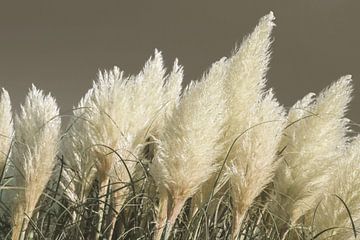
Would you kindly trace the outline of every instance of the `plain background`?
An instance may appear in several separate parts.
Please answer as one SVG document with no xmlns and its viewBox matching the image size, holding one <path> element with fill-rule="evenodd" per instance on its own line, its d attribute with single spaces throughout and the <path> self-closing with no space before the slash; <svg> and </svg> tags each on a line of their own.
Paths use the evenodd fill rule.
<svg viewBox="0 0 360 240">
<path fill-rule="evenodd" d="M 348 116 L 356 122 L 360 122 L 360 46 L 360 0 L 291 0 L 207 1 L 203 0 L 161 1 L 138 1 L 134 0 L 122 1 L 56 1 L 52 0 L 36 1 L 0 1 L 0 86 L 9 90 L 15 109 L 22 102 L 32 83 L 56 97 L 63 113 L 71 109 L 91 86 L 99 69 L 107 69 L 116 65 L 129 74 L 137 73 L 156 48 L 163 52 L 166 64 L 170 68 L 176 56 L 184 67 L 186 82 L 200 77 L 210 64 L 223 56 L 229 56 L 235 45 L 240 43 L 244 36 L 251 32 L 260 17 L 272 10 L 276 17 L 276 27 L 274 33 L 273 55 L 268 76 L 268 86 L 274 88 L 280 102 L 286 106 L 290 106 L 308 92 L 318 92 L 342 75 L 353 74 L 355 92 Z"/>
</svg>

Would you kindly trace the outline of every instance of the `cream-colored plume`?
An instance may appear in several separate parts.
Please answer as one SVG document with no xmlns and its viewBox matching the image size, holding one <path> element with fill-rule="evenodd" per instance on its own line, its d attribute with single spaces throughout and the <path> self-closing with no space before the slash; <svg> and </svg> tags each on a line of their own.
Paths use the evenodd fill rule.
<svg viewBox="0 0 360 240">
<path fill-rule="evenodd" d="M 236 239 L 239 233 L 241 225 L 247 211 L 254 202 L 255 199 L 272 180 L 277 166 L 275 162 L 277 149 L 282 133 L 284 127 L 285 119 L 284 109 L 279 104 L 271 92 L 267 93 L 259 104 L 255 106 L 248 112 L 249 120 L 244 126 L 246 129 L 238 140 L 240 142 L 235 145 L 233 157 L 229 163 L 229 171 L 231 187 L 230 192 L 231 192 L 233 211 L 233 239 Z"/>
<path fill-rule="evenodd" d="M 226 107 L 229 112 L 229 116 L 227 120 L 227 129 L 222 141 L 227 142 L 226 146 L 226 150 L 222 156 L 217 160 L 222 164 L 227 152 L 235 139 L 244 131 L 248 128 L 252 117 L 250 113 L 261 100 L 266 81 L 265 76 L 268 68 L 268 64 L 270 57 L 270 50 L 271 40 L 270 36 L 274 25 L 273 21 L 275 18 L 271 11 L 269 14 L 261 18 L 258 24 L 250 35 L 245 38 L 239 48 L 229 60 L 228 72 L 224 83 L 227 100 Z M 193 200 L 192 206 L 195 211 L 208 201 L 210 194 L 219 190 L 224 186 L 227 181 L 228 174 L 221 174 L 217 183 L 218 185 L 214 192 L 213 186 L 218 176 L 217 172 L 210 180 L 210 182 L 206 183 L 196 195 Z M 225 161 L 230 162 L 238 155 L 237 149 L 241 143 L 240 138 L 234 146 L 230 153 L 229 158 Z M 273 118 L 276 119 L 278 115 Z"/>
<path fill-rule="evenodd" d="M 326 184 L 328 185 L 327 192 L 324 198 L 320 199 L 317 209 L 309 212 L 306 217 L 308 227 L 311 229 L 314 235 L 329 228 L 329 230 L 320 235 L 320 239 L 330 239 L 335 240 L 354 239 L 354 232 L 351 220 L 351 217 L 357 230 L 360 223 L 360 162 L 360 136 L 358 135 L 349 145 L 345 154 L 334 163 L 334 170 L 331 174 L 330 181 Z M 352 216 L 350 217 L 347 208 Z"/>
<path fill-rule="evenodd" d="M 261 95 L 265 86 L 266 80 L 265 76 L 268 69 L 268 65 L 270 58 L 270 46 L 272 41 L 270 36 L 273 28 L 275 25 L 273 21 L 275 18 L 272 12 L 261 18 L 258 24 L 250 35 L 246 37 L 235 54 L 231 57 L 228 75 L 225 82 L 225 89 L 228 96 L 228 105 L 232 112 L 229 122 L 231 128 L 230 133 L 237 135 L 245 128 L 239 125 L 241 118 L 246 118 L 244 112 L 246 109 L 260 101 Z"/>
<path fill-rule="evenodd" d="M 352 94 L 351 76 L 345 76 L 320 93 L 318 97 L 314 99 L 314 94 L 309 94 L 302 100 L 298 102 L 290 109 L 288 117 L 288 123 L 281 143 L 279 149 L 284 149 L 283 154 L 283 160 L 280 164 L 274 181 L 274 185 L 276 197 L 274 202 L 275 208 L 272 212 L 278 217 L 280 224 L 280 231 L 288 231 L 286 224 L 290 223 L 290 227 L 295 226 L 299 219 L 301 217 L 316 205 L 325 192 L 329 179 L 337 161 L 339 161 L 346 143 L 347 120 L 343 118 Z"/>
<path fill-rule="evenodd" d="M 275 24 L 273 23 L 274 17 L 272 12 L 260 19 L 259 23 L 254 30 L 242 43 L 240 47 L 234 55 L 230 58 L 227 76 L 224 85 L 227 98 L 227 106 L 229 113 L 229 117 L 227 120 L 227 131 L 225 137 L 227 141 L 227 151 L 237 138 L 227 160 L 227 171 L 226 175 L 230 178 L 232 200 L 234 208 L 233 217 L 233 238 L 235 239 L 239 233 L 242 220 L 246 212 L 254 200 L 271 180 L 274 170 L 274 161 L 276 149 L 283 124 L 283 110 L 274 98 L 271 92 L 265 94 L 264 91 L 266 80 L 265 76 L 268 68 L 268 64 L 270 57 L 271 33 Z"/>
<path fill-rule="evenodd" d="M 124 77 L 122 72 L 116 67 L 109 72 L 99 73 L 98 81 L 94 82 L 93 86 L 82 100 L 74 111 L 74 119 L 69 126 L 69 130 L 64 138 L 64 148 L 67 153 L 65 159 L 71 166 L 77 172 L 90 175 L 88 176 L 78 176 L 80 185 L 86 185 L 85 190 L 88 191 L 88 188 L 92 181 L 92 176 L 97 165 L 97 174 L 101 175 L 101 178 L 106 178 L 113 166 L 113 161 L 120 160 L 111 150 L 119 150 L 124 144 L 124 142 L 141 143 L 140 138 L 144 138 L 145 133 L 160 110 L 163 104 L 162 91 L 164 70 L 162 66 L 162 58 L 160 52 L 156 51 L 154 59 L 150 59 L 146 64 L 143 71 L 137 77 Z M 109 153 L 110 157 L 103 157 Z M 129 161 L 129 165 L 136 165 Z M 134 149 L 124 149 L 130 151 Z"/>
<path fill-rule="evenodd" d="M 26 98 L 25 104 L 21 106 L 21 112 L 15 118 L 15 141 L 12 150 L 11 160 L 14 167 L 14 176 L 16 187 L 16 195 L 14 207 L 12 214 L 13 226 L 13 234 L 12 239 L 16 240 L 20 239 L 24 239 L 24 233 L 28 227 L 29 219 L 33 217 L 33 212 L 44 189 L 50 178 L 55 162 L 55 155 L 56 157 L 61 122 L 59 116 L 59 110 L 55 100 L 50 94 L 45 96 L 42 91 L 33 86 Z"/>
<path fill-rule="evenodd" d="M 120 210 L 128 191 L 124 186 L 131 183 L 131 177 L 134 173 L 143 146 L 149 136 L 157 134 L 162 127 L 168 109 L 175 107 L 181 88 L 182 70 L 175 61 L 173 72 L 166 79 L 161 53 L 155 49 L 155 55 L 147 61 L 142 71 L 136 76 L 127 77 L 116 67 L 109 72 L 99 73 L 98 81 L 94 82 L 93 88 L 88 93 L 74 112 L 75 116 L 64 139 L 65 159 L 76 173 L 83 174 L 74 177 L 74 182 L 81 186 L 76 188 L 78 194 L 86 195 L 95 175 L 100 179 L 100 195 L 104 197 L 109 181 L 115 191 L 113 195 L 116 212 Z M 72 177 L 67 177 L 68 182 Z"/>
<path fill-rule="evenodd" d="M 211 176 L 218 168 L 216 160 L 223 151 L 223 146 L 218 143 L 223 132 L 223 126 L 225 119 L 225 99 L 223 93 L 223 81 L 226 74 L 226 61 L 223 59 L 213 65 L 207 75 L 206 74 L 200 82 L 192 82 L 185 92 L 178 107 L 174 111 L 172 115 L 166 119 L 164 130 L 159 138 L 158 147 L 155 157 L 151 165 L 151 173 L 160 189 L 160 204 L 164 205 L 160 212 L 160 216 L 166 209 L 165 203 L 167 200 L 161 198 L 168 199 L 168 205 L 169 207 L 167 217 L 170 226 L 173 225 L 186 200 L 195 194 L 199 189 L 202 183 L 208 180 Z"/>
<path fill-rule="evenodd" d="M 0 98 L 0 153 L 0 182 L 3 175 L 4 177 L 5 165 L 8 160 L 13 134 L 13 126 L 12 115 L 10 98 L 8 92 L 4 89 L 2 89 L 2 92 Z"/>
<path fill-rule="evenodd" d="M 70 200 L 74 203 L 79 203 L 84 202 L 94 179 L 96 171 L 95 166 L 95 161 L 91 155 L 89 148 L 91 148 L 92 142 L 90 134 L 91 129 L 90 128 L 91 124 L 89 123 L 92 111 L 88 105 L 94 89 L 90 89 L 81 100 L 78 105 L 73 111 L 73 116 L 66 130 L 61 143 L 61 151 L 64 157 L 65 166 L 62 176 L 61 186 L 69 200 Z"/>
</svg>

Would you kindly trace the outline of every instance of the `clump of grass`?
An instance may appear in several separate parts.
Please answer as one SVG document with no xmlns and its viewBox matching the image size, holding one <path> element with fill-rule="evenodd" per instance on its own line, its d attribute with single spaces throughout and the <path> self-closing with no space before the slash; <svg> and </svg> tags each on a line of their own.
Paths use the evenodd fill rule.
<svg viewBox="0 0 360 240">
<path fill-rule="evenodd" d="M 75 119 L 70 123 L 69 129 L 64 137 L 64 145 L 65 161 L 69 161 L 70 169 L 66 171 L 68 176 L 62 185 L 66 187 L 69 198 L 81 199 L 80 204 L 85 202 L 91 186 L 95 179 L 99 182 L 99 214 L 98 233 L 106 232 L 111 238 L 117 216 L 131 191 L 135 195 L 134 186 L 130 187 L 126 185 L 133 185 L 135 176 L 143 164 L 139 158 L 148 138 L 155 137 L 160 131 L 166 116 L 176 104 L 181 87 L 182 73 L 181 69 L 175 61 L 173 72 L 166 78 L 161 53 L 156 50 L 154 57 L 147 61 L 142 71 L 136 76 L 125 77 L 123 73 L 116 66 L 112 71 L 99 73 L 98 80 L 94 82 L 93 87 L 79 103 L 79 107 L 74 110 Z M 106 205 L 111 206 L 114 211 L 110 227 L 105 227 L 104 213 Z M 75 179 L 75 195 L 68 187 L 73 185 L 71 179 Z"/>
<path fill-rule="evenodd" d="M 345 115 L 352 91 L 351 76 L 345 76 L 317 95 L 311 92 L 286 112 L 277 100 L 272 89 L 266 90 L 266 74 L 270 57 L 271 34 L 275 18 L 271 12 L 263 18 L 232 56 L 214 63 L 200 81 L 194 81 L 182 91 L 183 70 L 176 59 L 171 71 L 167 74 L 160 51 L 155 50 L 154 56 L 149 59 L 140 73 L 134 76 L 127 76 L 117 67 L 99 73 L 91 88 L 73 111 L 69 125 L 61 132 L 59 112 L 54 98 L 33 87 L 15 120 L 15 133 L 13 138 L 11 106 L 7 92 L 3 90 L 0 100 L 0 146 L 2 153 L 0 157 L 1 182 L 0 189 L 0 239 L 110 239 L 177 239 L 182 240 L 209 239 L 274 240 L 351 239 L 358 236 L 359 212 L 359 135 L 353 138 Z"/>
</svg>

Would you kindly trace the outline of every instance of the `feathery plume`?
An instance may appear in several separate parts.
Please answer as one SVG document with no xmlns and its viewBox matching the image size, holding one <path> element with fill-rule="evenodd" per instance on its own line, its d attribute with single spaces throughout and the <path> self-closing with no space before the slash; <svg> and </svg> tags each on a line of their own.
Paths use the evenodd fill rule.
<svg viewBox="0 0 360 240">
<path fill-rule="evenodd" d="M 261 18 L 254 30 L 242 43 L 240 47 L 234 55 L 230 58 L 228 72 L 225 83 L 225 92 L 228 97 L 227 102 L 227 106 L 231 114 L 227 120 L 227 124 L 229 128 L 225 136 L 228 140 L 227 149 L 234 144 L 231 150 L 227 161 L 228 169 L 227 174 L 230 180 L 231 186 L 230 192 L 231 192 L 234 209 L 232 234 L 234 239 L 238 236 L 243 218 L 251 204 L 264 188 L 271 180 L 274 170 L 274 159 L 279 137 L 283 124 L 283 110 L 274 98 L 271 91 L 263 98 L 266 80 L 265 76 L 268 68 L 268 64 L 270 57 L 271 33 L 274 26 L 274 16 L 271 11 L 269 14 Z M 271 121 L 271 126 L 272 132 L 268 130 Z"/>
<path fill-rule="evenodd" d="M 15 117 L 15 141 L 12 153 L 11 159 L 15 169 L 14 173 L 14 177 L 16 184 L 16 197 L 12 216 L 13 220 L 13 231 L 12 240 L 24 239 L 24 232 L 27 228 L 29 221 L 33 214 L 36 205 L 52 173 L 53 168 L 55 164 L 55 158 L 57 151 L 61 121 L 58 117 L 59 111 L 55 100 L 50 94 L 45 96 L 42 91 L 33 86 L 26 98 L 25 104 L 21 106 L 21 113 Z"/>
<path fill-rule="evenodd" d="M 162 53 L 155 49 L 155 55 L 147 61 L 143 69 L 133 80 L 128 82 L 129 86 L 129 100 L 126 106 L 129 110 L 124 112 L 130 113 L 130 119 L 124 119 L 124 124 L 128 124 L 128 128 L 124 131 L 128 136 L 127 141 L 123 141 L 123 147 L 128 145 L 128 149 L 124 148 L 120 152 L 122 159 L 118 159 L 111 174 L 115 190 L 114 197 L 114 203 L 115 211 L 119 213 L 124 201 L 124 197 L 128 193 L 129 189 L 124 189 L 125 184 L 131 185 L 134 192 L 135 187 L 132 181 L 132 176 L 143 174 L 141 167 L 137 164 L 142 156 L 144 146 L 149 137 L 153 137 L 157 135 L 162 127 L 167 107 L 167 101 L 173 101 L 166 97 L 171 97 L 170 91 L 174 91 L 174 81 L 164 83 L 165 79 L 165 71 L 163 63 Z M 116 218 L 113 218 L 112 226 L 114 227 Z M 127 170 L 123 165 L 127 165 Z M 112 229 L 109 234 L 112 235 Z M 119 191 L 115 189 L 123 189 Z"/>
<path fill-rule="evenodd" d="M 146 144 L 145 152 L 143 154 L 143 159 L 148 162 L 151 163 L 155 153 L 157 150 L 157 146 L 156 142 L 161 134 L 164 130 L 165 120 L 166 118 L 170 118 L 174 110 L 179 104 L 182 88 L 183 74 L 183 70 L 182 66 L 178 65 L 178 59 L 175 59 L 172 70 L 166 79 L 163 89 L 164 89 L 163 98 L 163 107 L 161 110 L 161 116 L 158 117 L 158 127 L 154 128 L 155 131 L 153 131 Z M 153 199 L 157 197 L 157 193 L 159 193 L 160 202 L 156 209 L 155 208 L 157 219 L 156 226 L 156 230 L 154 235 L 154 239 L 160 239 L 161 237 L 163 226 L 166 220 L 167 208 L 167 197 L 166 192 L 163 192 L 162 189 L 158 189 L 152 178 L 148 178 L 145 189 L 146 193 L 149 197 Z"/>
<path fill-rule="evenodd" d="M 248 107 L 258 102 L 265 86 L 266 80 L 265 76 L 268 69 L 268 65 L 270 58 L 270 46 L 272 41 L 270 37 L 272 30 L 275 25 L 274 22 L 275 17 L 271 11 L 269 14 L 261 18 L 258 24 L 250 35 L 244 39 L 240 47 L 230 59 L 230 63 L 228 75 L 225 82 L 225 92 L 231 96 L 228 99 L 228 105 L 231 109 L 233 113 L 229 119 L 229 123 L 232 127 L 232 131 L 235 135 L 240 133 L 235 126 L 239 125 L 239 118 L 244 115 L 244 108 L 239 107 L 240 103 L 244 103 L 246 107 Z M 242 128 L 240 124 L 239 128 Z"/>
<path fill-rule="evenodd" d="M 285 121 L 285 117 L 284 110 L 274 98 L 273 94 L 270 90 L 264 97 L 260 103 L 250 110 L 249 116 L 249 120 L 245 126 L 246 129 L 239 140 L 239 143 L 234 150 L 236 157 L 229 164 L 229 171 L 231 188 L 231 192 L 233 211 L 233 239 L 236 239 L 240 231 L 241 224 L 244 219 L 246 213 L 253 203 L 255 199 L 272 180 L 276 167 L 275 161 L 278 144 L 280 140 Z"/>
<path fill-rule="evenodd" d="M 160 129 L 165 101 L 175 101 L 180 84 L 178 75 L 182 76 L 182 70 L 175 64 L 175 72 L 170 76 L 173 80 L 167 82 L 164 86 L 164 77 L 165 71 L 160 51 L 155 50 L 154 57 L 149 59 L 142 70 L 137 76 L 125 78 L 120 70 L 116 66 L 112 71 L 99 73 L 98 81 L 94 83 L 93 87 L 81 102 L 78 109 L 74 111 L 75 119 L 68 133 L 69 137 L 67 141 L 70 145 L 67 149 L 79 155 L 79 157 L 67 157 L 73 168 L 80 172 L 93 173 L 95 170 L 100 182 L 100 196 L 105 196 L 106 188 L 110 180 L 114 189 L 118 189 L 113 193 L 115 212 L 119 211 L 124 201 L 124 197 L 129 190 L 123 187 L 132 181 L 130 176 L 134 174 L 142 146 L 148 137 Z M 77 181 L 83 185 L 85 179 L 91 183 L 92 179 L 87 178 Z M 81 144 L 75 151 L 70 147 L 75 144 Z M 84 170 L 80 169 L 81 166 L 86 166 Z"/>
<path fill-rule="evenodd" d="M 178 64 L 178 59 L 175 59 L 171 73 L 169 75 L 166 79 L 166 81 L 163 88 L 163 108 L 161 112 L 162 116 L 159 117 L 160 124 L 160 126 L 154 129 L 157 131 L 161 131 L 163 128 L 164 123 L 165 125 L 165 118 L 171 116 L 172 113 L 174 109 L 178 106 L 180 98 L 181 90 L 182 90 L 183 72 L 183 67 L 179 65 Z"/>
<path fill-rule="evenodd" d="M 179 105 L 174 111 L 172 115 L 166 119 L 164 130 L 159 139 L 158 148 L 151 166 L 152 175 L 160 189 L 160 198 L 169 198 L 166 200 L 160 199 L 160 203 L 168 202 L 167 220 L 171 229 L 186 200 L 195 194 L 203 183 L 215 172 L 218 167 L 215 160 L 223 150 L 219 143 L 219 139 L 222 134 L 225 116 L 224 115 L 225 104 L 222 90 L 223 86 L 223 80 L 226 74 L 226 64 L 224 58 L 212 66 L 208 74 L 204 76 L 200 82 L 193 82 L 186 90 Z M 208 121 L 202 121 L 205 117 Z"/>
<path fill-rule="evenodd" d="M 360 210 L 359 206 L 360 202 L 360 192 L 358 191 L 360 187 L 360 135 L 357 135 L 349 145 L 345 153 L 338 159 L 334 163 L 334 170 L 331 175 L 327 192 L 324 198 L 321 199 L 318 207 L 315 213 L 310 212 L 307 214 L 308 226 L 313 228 L 314 233 L 329 229 L 321 235 L 321 239 L 331 239 L 335 240 L 354 239 L 354 232 L 349 214 L 346 208 L 348 208 L 355 225 L 357 227 L 360 223 Z M 312 221 L 313 217 L 315 217 L 313 223 Z"/>
<path fill-rule="evenodd" d="M 334 162 L 338 160 L 346 144 L 347 120 L 343 118 L 351 97 L 352 88 L 351 83 L 351 76 L 345 76 L 321 92 L 314 102 L 312 94 L 307 95 L 303 100 L 298 102 L 290 109 L 288 119 L 288 124 L 284 132 L 284 136 L 279 149 L 284 149 L 283 153 L 284 161 L 280 163 L 276 175 L 274 182 L 275 193 L 277 194 L 276 201 L 277 210 L 273 210 L 278 218 L 286 223 L 290 221 L 290 227 L 294 226 L 300 217 L 315 206 L 326 190 L 326 185 L 334 168 Z M 281 226 L 281 231 L 287 231 L 282 221 Z"/>
<path fill-rule="evenodd" d="M 0 182 L 4 175 L 5 167 L 9 154 L 12 139 L 13 133 L 13 126 L 12 115 L 10 98 L 8 92 L 4 89 L 2 89 L 2 92 L 0 98 L 0 139 L 1 137 L 0 146 Z"/>
<path fill-rule="evenodd" d="M 10 211 L 12 201 L 11 198 L 11 192 L 6 188 L 11 185 L 11 178 L 7 178 L 8 175 L 12 177 L 11 170 L 11 165 L 9 160 L 9 156 L 11 152 L 11 145 L 13 137 L 14 130 L 13 129 L 13 122 L 12 115 L 10 98 L 8 92 L 3 88 L 0 98 L 0 184 L 1 182 L 0 191 L 0 202 L 2 202 L 3 207 L 0 207 L 0 216 L 1 218 L 5 212 L 9 213 Z"/>
<path fill-rule="evenodd" d="M 267 15 L 262 17 L 252 33 L 244 39 L 241 45 L 229 60 L 228 72 L 224 83 L 227 100 L 227 108 L 230 114 L 227 120 L 227 124 L 228 128 L 224 135 L 223 140 L 226 144 L 226 150 L 228 150 L 237 136 L 241 134 L 247 127 L 250 120 L 249 113 L 252 108 L 261 100 L 265 86 L 266 80 L 265 76 L 267 71 L 270 58 L 270 46 L 272 41 L 270 37 L 272 30 L 275 25 L 273 21 L 275 18 L 272 12 Z M 194 198 L 192 204 L 193 212 L 209 200 L 211 193 L 215 193 L 221 189 L 227 181 L 229 174 L 221 174 L 219 179 L 216 173 L 201 189 Z M 238 154 L 232 150 L 227 161 L 229 162 Z M 218 160 L 221 165 L 224 160 L 225 152 Z M 240 142 L 238 140 L 232 149 L 237 149 Z M 217 178 L 218 184 L 215 190 L 213 188 Z"/>
<path fill-rule="evenodd" d="M 77 107 L 73 111 L 73 116 L 66 130 L 61 143 L 61 152 L 63 155 L 65 164 L 61 182 L 62 188 L 69 200 L 74 203 L 81 203 L 85 201 L 88 194 L 96 173 L 95 162 L 88 150 L 92 146 L 92 141 L 91 137 L 88 133 L 91 131 L 90 127 L 92 123 L 89 123 L 91 116 L 91 110 L 89 106 L 90 99 L 93 94 L 93 89 L 90 89 L 80 101 Z"/>
</svg>

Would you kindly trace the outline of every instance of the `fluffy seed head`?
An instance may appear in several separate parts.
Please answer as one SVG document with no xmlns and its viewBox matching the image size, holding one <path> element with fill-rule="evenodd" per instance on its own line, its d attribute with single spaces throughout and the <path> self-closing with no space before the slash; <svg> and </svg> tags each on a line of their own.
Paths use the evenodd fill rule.
<svg viewBox="0 0 360 240">
<path fill-rule="evenodd" d="M 167 190 L 172 198 L 179 198 L 186 199 L 193 195 L 199 188 L 203 182 L 205 182 L 217 168 L 215 160 L 222 151 L 222 147 L 218 145 L 219 139 L 221 135 L 224 121 L 224 97 L 222 91 L 222 82 L 226 73 L 226 64 L 224 58 L 212 66 L 208 74 L 204 76 L 200 82 L 194 82 L 187 88 L 183 97 L 179 105 L 174 111 L 173 115 L 166 119 L 165 127 L 159 142 L 159 147 L 152 165 L 152 174 L 159 185 Z"/>
<path fill-rule="evenodd" d="M 277 172 L 275 183 L 275 189 L 278 195 L 278 201 L 282 209 L 275 213 L 285 219 L 290 219 L 291 223 L 295 224 L 299 218 L 315 205 L 324 193 L 330 174 L 333 169 L 334 162 L 338 160 L 346 142 L 347 120 L 343 118 L 350 100 L 352 91 L 351 80 L 351 76 L 345 76 L 320 93 L 314 102 L 313 95 L 308 95 L 301 101 L 296 104 L 290 109 L 289 116 L 290 121 L 287 125 L 280 149 L 286 148 L 283 153 L 284 159 Z"/>
<path fill-rule="evenodd" d="M 67 158 L 72 168 L 83 175 L 75 176 L 75 182 L 79 182 L 77 189 L 84 189 L 85 196 L 96 172 L 102 180 L 109 176 L 113 176 L 115 182 L 129 183 L 129 177 L 127 171 L 118 155 L 113 152 L 115 150 L 125 161 L 131 173 L 135 171 L 136 158 L 139 154 L 142 146 L 148 137 L 161 129 L 166 110 L 164 106 L 169 102 L 169 106 L 176 104 L 181 87 L 182 73 L 181 67 L 175 63 L 173 71 L 164 85 L 165 73 L 161 53 L 156 50 L 154 56 L 147 61 L 142 71 L 136 76 L 124 77 L 123 73 L 116 67 L 108 72 L 99 73 L 98 80 L 94 83 L 92 88 L 80 103 L 78 109 L 74 110 L 75 116 L 65 140 L 65 151 L 68 151 Z M 93 167 L 97 165 L 97 170 Z"/>
<path fill-rule="evenodd" d="M 55 155 L 56 157 L 61 122 L 59 116 L 59 110 L 55 100 L 50 94 L 45 96 L 42 91 L 33 86 L 27 96 L 24 105 L 21 106 L 21 112 L 15 118 L 15 141 L 11 159 L 14 166 L 14 179 L 18 188 L 16 191 L 17 194 L 13 214 L 12 216 L 14 225 L 13 236 L 20 234 L 22 222 L 25 218 L 25 226 L 28 218 L 32 216 L 33 211 L 52 173 L 53 168 L 55 164 Z"/>
<path fill-rule="evenodd" d="M 220 165 L 224 161 L 224 157 L 235 139 L 253 123 L 252 121 L 261 121 L 261 117 L 254 119 L 254 112 L 261 101 L 265 86 L 266 80 L 265 76 L 268 68 L 268 64 L 270 57 L 271 33 L 274 26 L 273 20 L 275 19 L 271 11 L 269 14 L 261 18 L 254 30 L 249 36 L 245 38 L 240 46 L 228 61 L 228 68 L 227 75 L 224 82 L 224 87 L 226 99 L 226 107 L 229 114 L 226 120 L 227 130 L 224 135 L 223 141 L 226 145 L 225 151 L 218 160 Z M 213 176 L 209 183 L 203 185 L 200 191 L 194 199 L 193 205 L 202 205 L 198 202 L 202 199 L 206 202 L 211 192 L 217 176 Z M 240 176 L 239 171 L 244 171 L 239 169 L 233 164 L 230 165 L 228 174 L 220 176 L 220 182 L 219 187 L 214 190 L 219 190 L 226 183 L 229 176 Z M 239 158 L 240 145 L 242 140 L 238 140 L 234 146 L 235 151 L 231 151 L 227 163 L 235 159 L 240 162 L 245 160 Z M 241 183 L 240 179 L 233 179 L 234 187 L 239 190 Z M 253 192 L 257 192 L 264 187 L 259 181 L 259 187 Z M 236 201 L 240 201 L 238 194 L 233 193 L 236 197 Z M 270 152 L 269 163 L 274 159 Z M 274 105 L 274 109 L 270 110 L 279 113 Z M 279 131 L 278 126 L 275 126 L 275 131 Z M 271 175 L 272 171 L 270 168 L 270 173 L 265 176 Z M 274 119 L 278 118 L 277 114 Z M 253 198 L 253 195 L 248 198 Z M 277 138 L 274 139 L 276 143 Z"/>
<path fill-rule="evenodd" d="M 327 238 L 336 240 L 349 239 L 354 239 L 354 235 L 349 215 L 346 209 L 346 207 L 348 208 L 354 221 L 355 226 L 358 226 L 360 222 L 360 210 L 359 206 L 360 198 L 360 192 L 358 191 L 360 187 L 360 136 L 358 135 L 347 147 L 346 152 L 334 163 L 335 167 L 327 186 L 327 191 L 324 198 L 320 199 L 319 205 L 316 210 L 314 222 L 312 222 L 314 213 L 308 213 L 306 219 L 308 220 L 307 225 L 313 227 L 313 232 L 319 232 L 326 229 L 331 228 L 336 226 L 336 228 L 330 230 L 321 235 L 323 239 Z M 344 204 L 339 198 L 340 198 L 345 202 L 346 206 Z"/>
<path fill-rule="evenodd" d="M 5 169 L 5 165 L 7 161 L 9 155 L 10 147 L 13 135 L 13 126 L 12 115 L 10 98 L 8 92 L 4 89 L 2 89 L 0 100 L 0 153 L 0 181 Z"/>
<path fill-rule="evenodd" d="M 238 125 L 238 116 L 244 115 L 243 111 L 245 107 L 248 107 L 255 102 L 259 101 L 259 97 L 262 93 L 265 86 L 266 80 L 265 76 L 267 71 L 270 58 L 270 46 L 272 41 L 270 37 L 272 30 L 275 25 L 273 21 L 275 19 L 273 14 L 272 12 L 260 19 L 258 24 L 250 35 L 244 39 L 239 48 L 230 59 L 230 63 L 228 75 L 225 82 L 225 89 L 227 96 L 231 96 L 228 100 L 228 104 L 232 111 L 233 121 L 229 122 L 234 124 L 233 128 Z"/>
<path fill-rule="evenodd" d="M 278 144 L 281 136 L 285 121 L 284 109 L 279 104 L 270 90 L 264 97 L 261 102 L 250 110 L 250 118 L 246 126 L 247 128 L 242 136 L 238 140 L 239 142 L 233 150 L 236 156 L 229 164 L 229 170 L 232 200 L 234 209 L 235 217 L 242 218 L 257 197 L 267 185 L 271 182 L 277 165 L 275 163 Z"/>
</svg>

